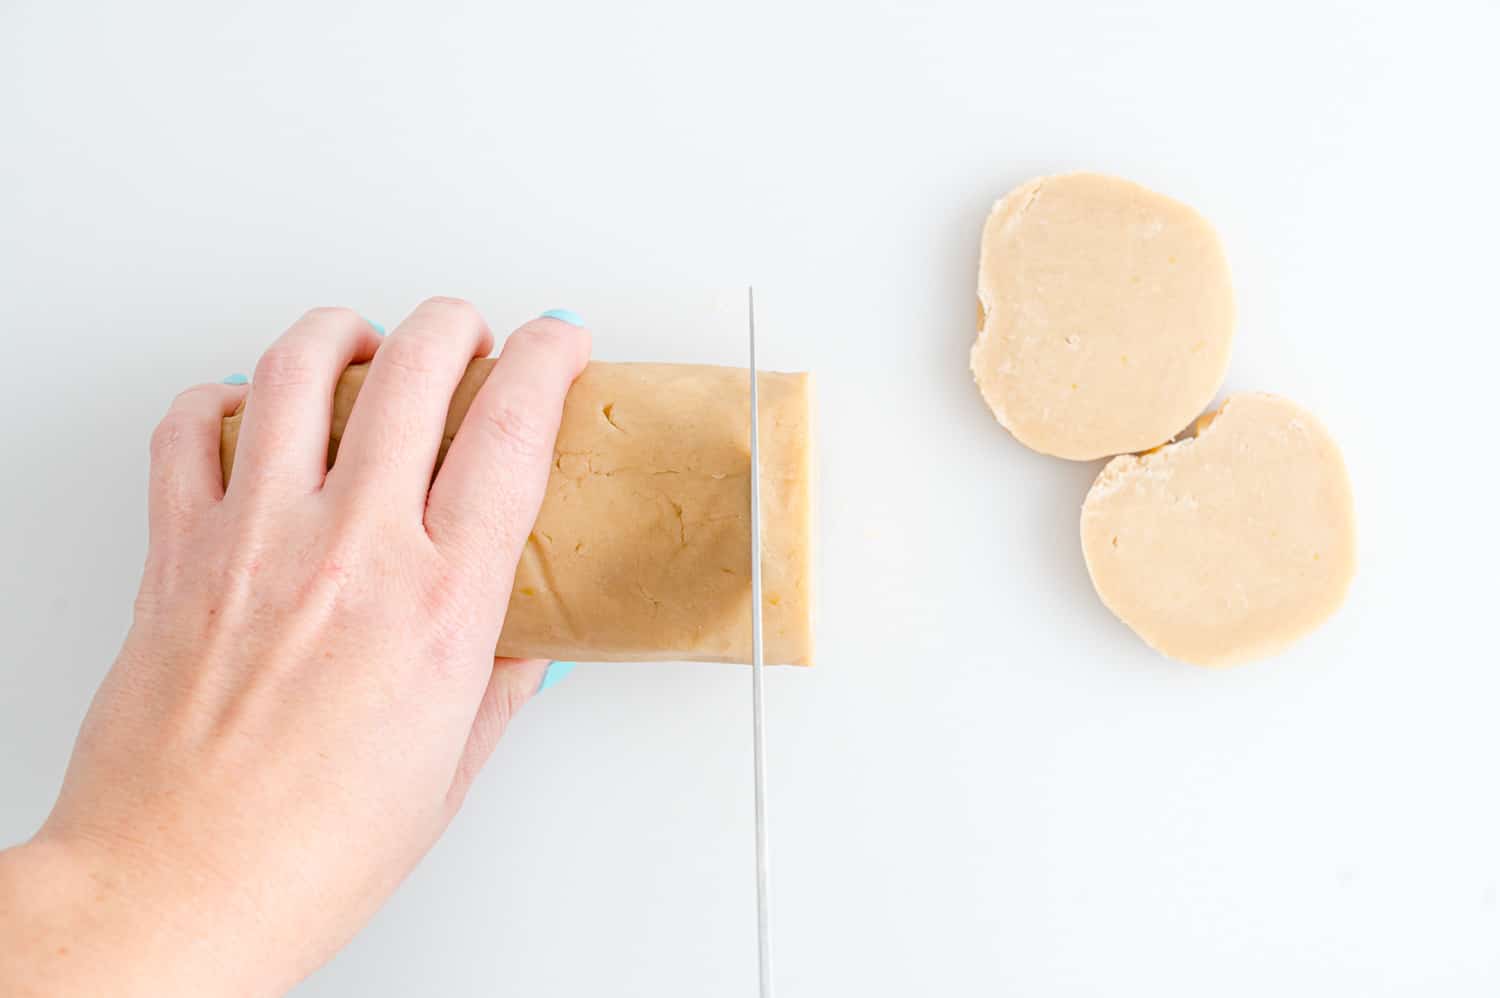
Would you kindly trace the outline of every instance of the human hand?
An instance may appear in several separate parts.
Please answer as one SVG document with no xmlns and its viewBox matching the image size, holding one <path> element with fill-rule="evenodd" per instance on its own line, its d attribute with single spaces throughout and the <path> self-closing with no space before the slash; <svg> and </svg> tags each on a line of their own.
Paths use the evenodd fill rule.
<svg viewBox="0 0 1500 998">
<path fill-rule="evenodd" d="M 132 628 L 83 725 L 57 806 L 35 840 L 0 856 L 0 935 L 25 944 L 0 946 L 0 991 L 11 993 L 273 994 L 283 991 L 326 960 L 360 928 L 444 830 L 511 717 L 537 688 L 547 664 L 493 659 L 515 568 L 542 500 L 564 397 L 589 358 L 588 332 L 555 318 L 534 319 L 511 336 L 433 478 L 449 398 L 470 359 L 490 352 L 492 337 L 473 305 L 441 297 L 424 303 L 386 339 L 347 309 L 316 309 L 295 323 L 259 361 L 248 398 L 232 482 L 225 491 L 219 465 L 220 425 L 248 390 L 226 385 L 197 386 L 178 397 L 152 438 L 149 550 Z M 326 466 L 332 391 L 345 366 L 374 358 L 331 471 Z"/>
</svg>

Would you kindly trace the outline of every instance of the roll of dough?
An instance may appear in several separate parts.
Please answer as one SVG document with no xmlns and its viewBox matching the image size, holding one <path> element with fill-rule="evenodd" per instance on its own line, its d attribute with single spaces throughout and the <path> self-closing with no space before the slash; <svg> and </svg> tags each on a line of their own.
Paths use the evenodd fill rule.
<svg viewBox="0 0 1500 998">
<path fill-rule="evenodd" d="M 567 397 L 544 502 L 519 564 L 497 656 L 594 661 L 679 660 L 747 662 L 750 656 L 749 387 L 747 370 L 712 366 L 594 362 L 578 378 Z M 812 664 L 810 377 L 805 374 L 759 374 L 765 658 L 769 664 Z M 335 392 L 329 453 L 330 467 L 369 366 L 355 364 L 343 374 Z M 451 401 L 439 463 L 493 363 L 492 359 L 472 361 Z M 223 422 L 221 453 L 225 482 L 229 481 L 241 419 L 238 412 Z"/>
<path fill-rule="evenodd" d="M 1082 543 L 1089 574 L 1103 602 L 1152 647 L 1183 662 L 1221 666 L 1275 654 L 1322 623 L 1342 604 L 1355 570 L 1355 524 L 1351 484 L 1338 445 L 1314 416 L 1286 399 L 1260 394 L 1232 395 L 1217 412 L 1200 419 L 1197 435 L 1144 455 L 1118 457 L 1106 465 L 1086 497 L 1081 516 Z"/>
</svg>

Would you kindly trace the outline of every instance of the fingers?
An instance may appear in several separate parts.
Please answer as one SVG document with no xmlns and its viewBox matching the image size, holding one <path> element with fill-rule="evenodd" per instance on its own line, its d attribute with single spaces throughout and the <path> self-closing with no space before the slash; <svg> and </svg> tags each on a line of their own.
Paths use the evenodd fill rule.
<svg viewBox="0 0 1500 998">
<path fill-rule="evenodd" d="M 246 406 L 232 478 L 231 494 L 269 489 L 307 493 L 318 489 L 326 473 L 333 392 L 340 374 L 351 363 L 362 361 L 373 355 L 381 339 L 373 327 L 353 310 L 338 308 L 318 308 L 303 315 L 263 355 L 256 368 Z"/>
<path fill-rule="evenodd" d="M 342 489 L 378 488 L 384 502 L 409 509 L 419 517 L 427 495 L 452 395 L 471 359 L 489 353 L 493 339 L 480 313 L 471 303 L 441 296 L 424 301 L 383 343 L 375 356 L 344 433 L 329 484 Z"/>
<path fill-rule="evenodd" d="M 589 359 L 590 337 L 586 330 L 559 319 L 543 318 L 527 323 L 511 335 L 460 426 L 430 493 L 426 518 L 428 532 L 435 543 L 471 566 L 495 606 L 503 606 L 522 550 L 538 512 L 544 494 L 565 396 Z"/>
<path fill-rule="evenodd" d="M 245 399 L 248 388 L 240 385 L 207 384 L 194 387 L 178 395 L 152 435 L 149 504 L 150 532 L 157 539 L 169 525 L 222 498 L 223 480 L 219 457 L 222 422 Z"/>
<path fill-rule="evenodd" d="M 457 769 L 449 795 L 450 805 L 456 810 L 503 734 L 509 722 L 540 686 L 549 664 L 546 660 L 524 660 L 495 658 L 491 677 L 483 695 Z"/>
</svg>

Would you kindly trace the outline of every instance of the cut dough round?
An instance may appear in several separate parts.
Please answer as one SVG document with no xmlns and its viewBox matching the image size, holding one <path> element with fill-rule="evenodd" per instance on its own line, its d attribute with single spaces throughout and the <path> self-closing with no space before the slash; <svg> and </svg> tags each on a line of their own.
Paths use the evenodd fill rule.
<svg viewBox="0 0 1500 998">
<path fill-rule="evenodd" d="M 1081 517 L 1082 546 L 1090 575 L 1103 603 L 1151 646 L 1173 658 L 1200 665 L 1228 664 L 1272 655 L 1322 624 L 1342 603 L 1355 569 L 1355 535 L 1352 490 L 1339 447 L 1315 417 L 1288 400 L 1259 393 L 1230 396 L 1220 410 L 1199 420 L 1197 435 L 1144 455 L 1118 457 L 1106 465 L 1087 495 Z"/>
<path fill-rule="evenodd" d="M 1204 218 L 1187 206 L 1123 179 L 1077 172 L 1034 180 L 1012 191 L 996 204 L 983 229 L 979 274 L 980 329 L 971 353 L 971 368 L 981 393 L 999 420 L 1021 443 L 1039 452 L 1077 461 L 1145 450 L 1168 441 L 1202 411 L 1220 387 L 1227 368 L 1234 323 L 1232 291 L 1227 263 L 1216 233 Z"/>
</svg>

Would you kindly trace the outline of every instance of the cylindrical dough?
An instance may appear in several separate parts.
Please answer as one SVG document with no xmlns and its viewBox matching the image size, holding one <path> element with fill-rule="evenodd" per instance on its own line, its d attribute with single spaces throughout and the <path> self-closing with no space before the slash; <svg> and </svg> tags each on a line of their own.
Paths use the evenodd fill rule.
<svg viewBox="0 0 1500 998">
<path fill-rule="evenodd" d="M 1218 412 L 1200 419 L 1197 435 L 1144 455 L 1119 457 L 1107 464 L 1086 496 L 1081 519 L 1082 546 L 1090 575 L 1103 602 L 1152 647 L 1180 661 L 1204 665 L 1228 664 L 1272 655 L 1320 625 L 1343 601 L 1355 569 L 1355 529 L 1351 484 L 1338 446 L 1315 417 L 1286 399 L 1260 394 L 1231 395 Z"/>
<path fill-rule="evenodd" d="M 1090 460 L 1157 447 L 1186 427 L 1214 397 L 1226 373 L 1233 331 L 1233 300 L 1226 258 L 1213 228 L 1194 209 L 1123 179 L 1078 173 L 1034 179 L 999 200 L 984 225 L 979 270 L 980 329 L 971 352 L 971 369 L 981 393 L 999 421 L 1023 444 L 1039 452 L 1069 459 Z"/>
<path fill-rule="evenodd" d="M 747 370 L 712 366 L 594 362 L 578 378 L 567 397 L 544 502 L 520 562 L 496 655 L 592 661 L 683 660 L 750 661 L 749 387 Z M 765 656 L 768 663 L 806 665 L 812 662 L 810 377 L 805 374 L 759 374 Z M 369 366 L 355 364 L 338 381 L 333 408 L 330 467 Z M 494 362 L 481 358 L 471 363 L 452 400 L 440 460 Z M 238 413 L 224 421 L 220 454 L 228 482 L 241 421 Z"/>
</svg>

